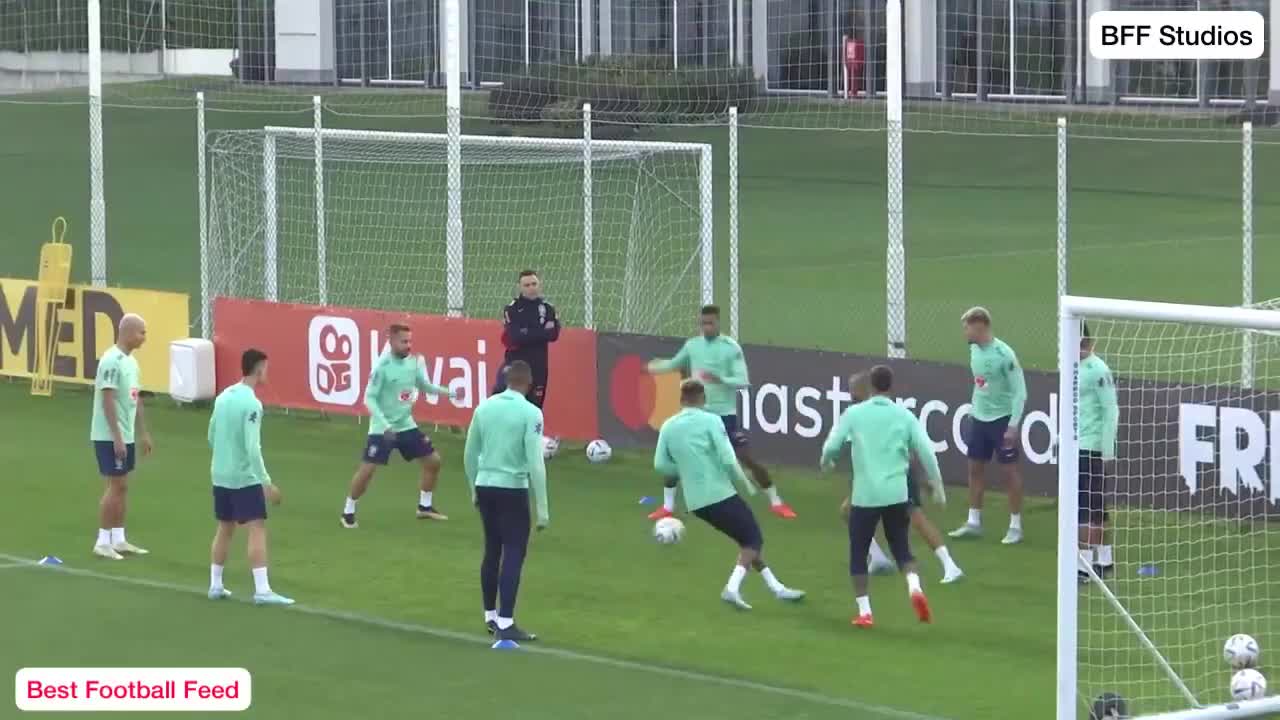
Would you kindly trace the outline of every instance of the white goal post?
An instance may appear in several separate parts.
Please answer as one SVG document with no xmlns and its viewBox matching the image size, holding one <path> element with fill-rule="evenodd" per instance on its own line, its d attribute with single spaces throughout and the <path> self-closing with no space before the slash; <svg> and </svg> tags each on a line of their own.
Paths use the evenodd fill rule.
<svg viewBox="0 0 1280 720">
<path fill-rule="evenodd" d="M 322 128 L 318 105 L 314 126 L 211 133 L 205 152 L 210 155 L 209 248 L 201 263 L 211 265 L 206 305 L 219 295 L 248 296 L 266 300 L 389 309 L 395 298 L 379 289 L 390 273 L 432 274 L 430 281 L 406 281 L 399 294 L 430 299 L 410 310 L 493 318 L 514 291 L 516 269 L 536 267 L 550 285 L 547 291 L 568 323 L 596 330 L 658 334 L 682 332 L 698 305 L 714 302 L 713 164 L 710 144 L 591 139 L 589 107 L 584 114 L 584 139 L 462 135 L 455 154 L 448 134 Z M 452 178 L 455 162 L 462 174 L 460 203 L 446 189 L 445 168 Z"/>
<path fill-rule="evenodd" d="M 1233 671 L 1222 658 L 1223 642 L 1233 633 L 1247 633 L 1259 639 L 1264 669 L 1268 652 L 1280 649 L 1280 573 L 1268 572 L 1280 557 L 1280 476 L 1274 475 L 1280 460 L 1280 311 L 1161 303 L 1064 295 L 1059 301 L 1059 398 L 1063 399 L 1058 445 L 1057 648 L 1056 720 L 1084 720 L 1096 698 L 1111 692 L 1125 699 L 1131 717 L 1185 720 L 1223 720 L 1280 714 L 1280 695 L 1234 702 L 1229 687 Z M 1108 579 L 1095 570 L 1101 562 L 1080 546 L 1080 432 L 1095 438 L 1094 426 L 1082 427 L 1082 376 L 1092 385 L 1114 384 L 1119 414 L 1115 459 L 1104 466 Z M 1249 386 L 1240 382 L 1239 361 L 1247 343 L 1257 370 Z M 1086 330 L 1094 352 L 1111 370 L 1100 377 L 1096 360 L 1082 361 L 1081 339 Z"/>
</svg>

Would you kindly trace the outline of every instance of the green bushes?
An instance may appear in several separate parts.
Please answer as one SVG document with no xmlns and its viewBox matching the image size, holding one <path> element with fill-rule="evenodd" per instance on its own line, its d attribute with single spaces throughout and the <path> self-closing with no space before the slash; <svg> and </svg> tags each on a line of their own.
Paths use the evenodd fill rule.
<svg viewBox="0 0 1280 720">
<path fill-rule="evenodd" d="M 579 121 L 583 103 L 591 103 L 593 116 L 604 122 L 631 124 L 664 124 L 694 121 L 727 113 L 729 107 L 736 106 L 740 112 L 749 112 L 761 90 L 750 68 L 702 67 L 672 68 L 670 58 L 604 58 L 577 65 L 534 65 L 527 72 L 504 78 L 502 87 L 492 90 L 488 99 L 491 116 L 504 122 L 549 121 L 562 123 Z"/>
</svg>

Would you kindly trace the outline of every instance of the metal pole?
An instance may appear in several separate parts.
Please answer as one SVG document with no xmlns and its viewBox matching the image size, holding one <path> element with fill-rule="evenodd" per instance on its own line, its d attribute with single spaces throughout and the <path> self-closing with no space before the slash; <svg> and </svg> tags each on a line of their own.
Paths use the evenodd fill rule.
<svg viewBox="0 0 1280 720">
<path fill-rule="evenodd" d="M 275 65 L 273 55 L 271 51 L 271 38 L 270 29 L 271 25 L 270 10 L 270 6 L 271 0 L 262 0 L 262 32 L 263 46 L 262 50 L 263 64 L 263 83 L 269 83 L 273 81 Z"/>
<path fill-rule="evenodd" d="M 360 76 L 362 86 L 369 87 L 370 81 L 368 67 L 368 48 L 367 44 L 368 24 L 367 11 L 368 13 L 368 0 L 359 0 L 360 16 L 359 48 L 360 52 Z"/>
<path fill-rule="evenodd" d="M 976 100 L 985 102 L 987 94 L 987 72 L 985 52 L 986 38 L 985 39 L 986 0 L 977 0 L 976 5 L 975 51 L 976 91 Z"/>
<path fill-rule="evenodd" d="M 159 63 L 161 75 L 165 75 L 167 68 L 167 0 L 160 0 L 160 61 Z"/>
</svg>

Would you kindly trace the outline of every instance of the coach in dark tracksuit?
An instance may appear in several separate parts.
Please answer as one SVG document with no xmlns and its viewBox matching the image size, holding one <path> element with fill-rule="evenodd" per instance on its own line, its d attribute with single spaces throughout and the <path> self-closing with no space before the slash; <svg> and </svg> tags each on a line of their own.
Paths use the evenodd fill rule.
<svg viewBox="0 0 1280 720">
<path fill-rule="evenodd" d="M 532 368 L 533 382 L 527 397 L 538 409 L 544 406 L 549 371 L 548 344 L 558 340 L 561 328 L 554 306 L 544 300 L 539 277 L 534 270 L 523 270 L 519 276 L 519 295 L 504 308 L 503 329 L 502 339 L 505 349 L 504 363 L 499 372 L 492 394 L 496 395 L 506 389 L 506 368 L 516 360 L 524 361 Z"/>
</svg>

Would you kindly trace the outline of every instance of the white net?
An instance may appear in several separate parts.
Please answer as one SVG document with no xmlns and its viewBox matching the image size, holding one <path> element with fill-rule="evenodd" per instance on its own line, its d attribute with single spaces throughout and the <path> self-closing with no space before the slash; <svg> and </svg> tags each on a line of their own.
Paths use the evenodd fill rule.
<svg viewBox="0 0 1280 720">
<path fill-rule="evenodd" d="M 464 242 L 456 249 L 447 243 L 446 136 L 325 130 L 322 136 L 322 180 L 317 184 L 315 133 L 310 129 L 213 132 L 208 147 L 211 183 L 208 265 L 212 296 L 219 295 L 402 311 L 445 312 L 451 282 L 462 282 L 465 316 L 494 318 L 513 294 L 517 272 L 528 267 L 539 271 L 549 294 L 567 324 L 616 331 L 671 334 L 687 329 L 689 313 L 704 295 L 703 249 L 709 245 L 710 174 L 704 164 L 705 146 L 596 141 L 592 147 L 589 221 L 586 213 L 582 141 L 462 136 Z"/>
<path fill-rule="evenodd" d="M 1262 665 L 1280 643 L 1280 504 L 1276 454 L 1280 431 L 1280 340 L 1270 335 L 1207 325 L 1085 318 L 1096 341 L 1096 352 L 1113 372 L 1120 409 L 1116 464 L 1108 469 L 1105 496 L 1110 513 L 1105 544 L 1113 547 L 1114 568 L 1101 587 L 1095 580 L 1081 587 L 1078 608 L 1078 688 L 1082 709 L 1108 691 L 1124 697 L 1134 715 L 1147 715 L 1229 702 L 1232 671 L 1223 659 L 1223 644 L 1233 633 L 1251 634 L 1263 647 Z M 1253 390 L 1240 385 L 1246 342 L 1252 344 Z M 1093 401 L 1086 380 L 1098 377 L 1079 374 L 1083 405 Z"/>
</svg>

